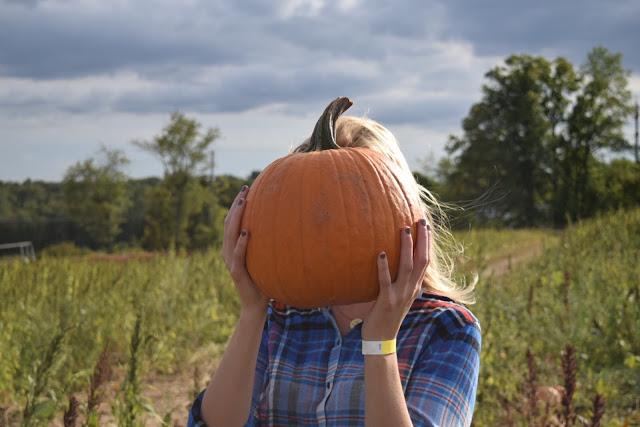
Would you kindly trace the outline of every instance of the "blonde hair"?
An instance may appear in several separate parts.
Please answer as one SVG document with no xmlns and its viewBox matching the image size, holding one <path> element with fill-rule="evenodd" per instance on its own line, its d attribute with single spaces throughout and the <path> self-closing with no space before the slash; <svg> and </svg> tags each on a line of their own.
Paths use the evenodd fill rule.
<svg viewBox="0 0 640 427">
<path fill-rule="evenodd" d="M 336 122 L 336 143 L 342 147 L 356 147 L 373 149 L 386 155 L 405 172 L 411 175 L 416 191 L 420 194 L 421 206 L 424 217 L 432 227 L 432 236 L 431 259 L 423 281 L 423 288 L 436 294 L 446 296 L 458 302 L 469 304 L 474 303 L 473 290 L 477 281 L 477 276 L 467 285 L 462 278 L 462 283 L 457 284 L 454 278 L 454 264 L 452 256 L 442 249 L 445 247 L 460 252 L 453 243 L 453 237 L 448 226 L 448 221 L 441 204 L 436 199 L 429 190 L 417 182 L 404 156 L 394 135 L 386 128 L 374 120 L 341 115 Z M 310 145 L 309 138 L 292 151 L 301 153 Z"/>
</svg>

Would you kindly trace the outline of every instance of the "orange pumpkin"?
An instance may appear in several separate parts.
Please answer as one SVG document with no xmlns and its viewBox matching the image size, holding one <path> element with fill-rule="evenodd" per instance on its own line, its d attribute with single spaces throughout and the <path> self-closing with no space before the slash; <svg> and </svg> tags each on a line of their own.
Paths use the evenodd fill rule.
<svg viewBox="0 0 640 427">
<path fill-rule="evenodd" d="M 400 230 L 410 225 L 415 242 L 416 224 L 422 216 L 418 195 L 412 183 L 408 181 L 411 177 L 385 155 L 371 149 L 359 148 L 340 148 L 335 141 L 335 126 L 337 118 L 353 104 L 348 98 L 338 98 L 329 105 L 316 125 L 307 152 L 293 153 L 277 160 L 264 169 L 255 181 L 248 196 L 241 227 L 250 231 L 246 260 L 247 268 L 253 280 L 266 295 L 282 303 L 299 308 L 310 308 L 370 301 L 377 297 L 379 290 L 376 256 L 384 250 L 387 255 L 392 279 L 396 278 L 400 249 Z"/>
</svg>

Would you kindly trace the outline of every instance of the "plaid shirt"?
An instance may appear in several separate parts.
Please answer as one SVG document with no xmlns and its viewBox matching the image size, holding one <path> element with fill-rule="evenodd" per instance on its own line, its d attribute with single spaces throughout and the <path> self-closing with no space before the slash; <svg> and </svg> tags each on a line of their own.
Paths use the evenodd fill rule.
<svg viewBox="0 0 640 427">
<path fill-rule="evenodd" d="M 342 338 L 330 308 L 300 310 L 271 302 L 257 361 L 252 403 L 247 426 L 285 426 L 312 425 L 329 426 L 364 425 L 364 357 L 361 353 L 361 324 L 354 327 Z M 403 322 L 397 337 L 397 356 L 401 382 L 410 416 L 415 426 L 470 426 L 474 408 L 479 370 L 481 337 L 479 323 L 469 311 L 445 297 L 424 293 L 414 303 Z M 205 426 L 199 414 L 203 391 L 193 404 L 187 426 Z"/>
</svg>

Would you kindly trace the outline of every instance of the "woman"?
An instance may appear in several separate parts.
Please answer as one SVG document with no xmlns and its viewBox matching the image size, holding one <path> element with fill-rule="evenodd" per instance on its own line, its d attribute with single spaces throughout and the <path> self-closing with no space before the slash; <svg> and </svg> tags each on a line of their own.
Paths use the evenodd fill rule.
<svg viewBox="0 0 640 427">
<path fill-rule="evenodd" d="M 365 303 L 301 310 L 270 301 L 253 282 L 245 266 L 245 254 L 250 231 L 239 229 L 249 189 L 244 186 L 226 217 L 222 255 L 236 286 L 242 305 L 241 313 L 233 335 L 211 382 L 195 401 L 189 419 L 189 426 L 296 425 L 372 425 L 389 426 L 433 425 L 459 426 L 471 424 L 478 377 L 481 339 L 479 323 L 470 312 L 455 302 L 470 303 L 473 285 L 460 289 L 453 280 L 451 264 L 438 247 L 436 233 L 447 233 L 446 229 L 431 229 L 432 216 L 427 203 L 440 211 L 438 204 L 427 190 L 415 183 L 424 200 L 423 205 L 424 218 L 418 222 L 415 249 L 409 227 L 401 230 L 401 252 L 397 277 L 392 283 L 385 252 L 378 254 L 377 261 L 380 290 L 377 300 Z M 336 142 L 341 146 L 370 148 L 384 153 L 407 173 L 412 174 L 394 137 L 386 128 L 371 120 L 340 116 L 335 127 Z M 307 141 L 294 151 L 304 150 Z"/>
</svg>

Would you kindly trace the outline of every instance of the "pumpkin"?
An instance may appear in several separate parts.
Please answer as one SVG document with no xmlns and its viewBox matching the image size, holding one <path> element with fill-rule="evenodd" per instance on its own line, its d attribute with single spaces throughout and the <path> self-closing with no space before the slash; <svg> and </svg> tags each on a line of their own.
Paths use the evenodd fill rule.
<svg viewBox="0 0 640 427">
<path fill-rule="evenodd" d="M 415 242 L 417 221 L 422 217 L 418 194 L 412 182 L 414 178 L 380 152 L 365 148 L 341 148 L 335 142 L 335 127 L 338 117 L 354 103 L 347 98 L 338 98 L 328 106 L 316 125 L 306 152 L 296 152 L 274 161 L 261 172 L 255 181 L 247 198 L 241 226 L 250 233 L 246 256 L 247 270 L 257 286 L 268 296 L 281 303 L 300 308 L 311 308 L 371 301 L 377 297 L 379 291 L 377 256 L 382 251 L 386 252 L 392 279 L 396 278 L 400 251 L 400 231 L 410 225 Z"/>
</svg>

